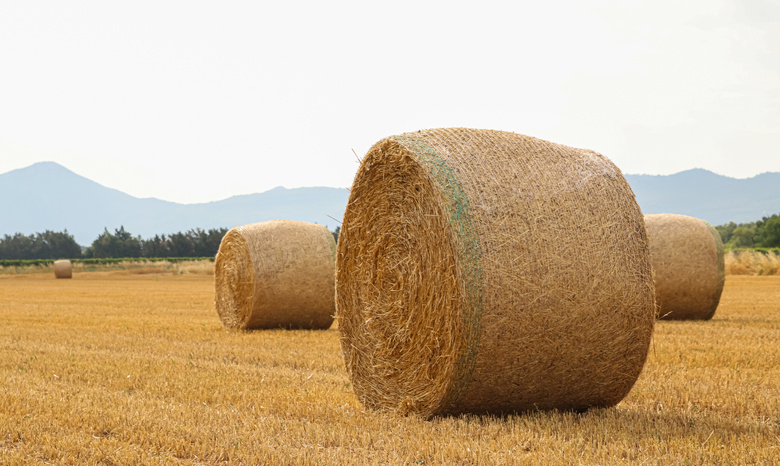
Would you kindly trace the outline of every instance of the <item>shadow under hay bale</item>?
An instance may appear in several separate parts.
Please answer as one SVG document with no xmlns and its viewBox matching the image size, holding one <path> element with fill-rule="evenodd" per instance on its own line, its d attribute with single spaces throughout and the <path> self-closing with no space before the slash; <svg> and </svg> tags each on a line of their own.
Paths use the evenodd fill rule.
<svg viewBox="0 0 780 466">
<path fill-rule="evenodd" d="M 654 292 L 646 234 L 641 213 L 620 170 L 602 155 L 508 132 L 463 129 L 436 129 L 390 137 L 375 144 L 364 158 L 353 183 L 339 239 L 337 258 L 337 319 L 346 366 L 359 400 L 370 408 L 425 416 L 474 412 L 508 412 L 547 408 L 576 409 L 615 405 L 629 392 L 644 365 L 654 324 Z"/>
<path fill-rule="evenodd" d="M 669 320 L 707 320 L 712 318 L 718 305 L 725 281 L 724 251 L 720 234 L 706 221 L 693 217 L 674 214 L 651 214 L 644 217 L 650 246 L 652 263 L 655 275 L 656 298 L 659 318 Z"/>
<path fill-rule="evenodd" d="M 55 278 L 60 279 L 68 279 L 72 278 L 72 265 L 70 260 L 58 260 L 53 263 Z"/>
<path fill-rule="evenodd" d="M 235 227 L 226 234 L 221 243 L 215 262 L 215 289 L 217 313 L 226 328 L 247 329 L 292 328 L 317 329 L 326 329 L 331 326 L 335 310 L 334 293 L 334 265 L 335 243 L 332 235 L 325 226 L 305 222 L 276 220 Z"/>
</svg>

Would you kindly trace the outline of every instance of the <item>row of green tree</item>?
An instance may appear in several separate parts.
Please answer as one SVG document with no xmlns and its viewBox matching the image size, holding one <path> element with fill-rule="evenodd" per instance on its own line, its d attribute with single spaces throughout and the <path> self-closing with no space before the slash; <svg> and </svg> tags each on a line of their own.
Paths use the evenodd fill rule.
<svg viewBox="0 0 780 466">
<path fill-rule="evenodd" d="M 764 217 L 760 220 L 755 222 L 743 223 L 737 224 L 733 222 L 715 227 L 720 234 L 723 242 L 726 248 L 776 247 L 780 247 L 780 214 L 775 214 L 769 217 Z"/>
<path fill-rule="evenodd" d="M 214 256 L 218 250 L 222 238 L 228 230 L 227 228 L 204 230 L 198 228 L 168 235 L 156 235 L 151 238 L 143 239 L 139 236 L 134 236 L 122 226 L 112 233 L 105 229 L 91 245 L 84 250 L 66 230 L 62 232 L 47 231 L 28 235 L 17 233 L 13 235 L 5 235 L 0 241 L 0 260 L 100 258 L 125 257 L 129 258 L 142 257 L 148 258 L 159 257 L 203 257 Z"/>
<path fill-rule="evenodd" d="M 227 228 L 204 230 L 198 228 L 166 235 L 159 235 L 146 239 L 133 235 L 121 226 L 112 233 L 106 228 L 90 246 L 83 250 L 66 230 L 62 232 L 47 231 L 28 235 L 17 233 L 13 235 L 6 235 L 0 239 L 0 260 L 82 258 L 143 257 L 147 258 L 162 257 L 206 257 L 216 255 L 222 238 L 228 230 Z M 754 247 L 780 247 L 780 214 L 775 214 L 755 222 L 737 224 L 733 222 L 715 227 L 727 248 Z M 340 227 L 337 227 L 334 236 L 337 240 Z"/>
<path fill-rule="evenodd" d="M 168 235 L 156 235 L 152 238 L 143 239 L 139 236 L 134 236 L 122 226 L 112 234 L 106 228 L 98 237 L 84 252 L 84 257 L 93 258 L 124 257 L 130 258 L 139 257 L 204 257 L 216 255 L 222 238 L 228 230 L 227 228 L 211 229 L 207 231 L 198 228 L 189 230 L 183 233 L 179 232 Z"/>
<path fill-rule="evenodd" d="M 146 239 L 133 235 L 121 226 L 112 233 L 106 228 L 91 245 L 84 250 L 66 230 L 62 232 L 47 231 L 28 235 L 18 233 L 0 238 L 0 260 L 55 259 L 100 258 L 133 258 L 140 257 L 149 258 L 172 257 L 213 257 L 217 253 L 221 240 L 229 229 L 223 228 L 204 230 L 198 228 L 166 235 L 159 235 Z M 340 227 L 333 234 L 337 241 Z"/>
<path fill-rule="evenodd" d="M 78 258 L 82 257 L 82 249 L 68 232 L 54 232 L 48 230 L 42 233 L 36 233 L 28 236 L 21 233 L 17 233 L 13 235 L 5 235 L 0 241 L 0 260 L 43 259 Z"/>
</svg>

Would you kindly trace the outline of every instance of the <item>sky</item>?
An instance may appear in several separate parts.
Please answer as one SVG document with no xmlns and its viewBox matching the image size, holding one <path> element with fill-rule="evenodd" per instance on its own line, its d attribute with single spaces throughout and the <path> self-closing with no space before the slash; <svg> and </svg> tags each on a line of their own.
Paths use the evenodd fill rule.
<svg viewBox="0 0 780 466">
<path fill-rule="evenodd" d="M 780 169 L 780 0 L 490 1 L 307 2 L 217 1 L 0 1 L 0 173 L 52 160 L 87 178 L 137 197 L 152 197 L 183 203 L 206 202 L 283 187 L 321 186 L 350 187 L 361 158 L 374 143 L 387 136 L 428 128 L 463 127 L 510 131 L 600 152 L 630 174 L 670 174 L 697 167 L 740 179 Z"/>
</svg>

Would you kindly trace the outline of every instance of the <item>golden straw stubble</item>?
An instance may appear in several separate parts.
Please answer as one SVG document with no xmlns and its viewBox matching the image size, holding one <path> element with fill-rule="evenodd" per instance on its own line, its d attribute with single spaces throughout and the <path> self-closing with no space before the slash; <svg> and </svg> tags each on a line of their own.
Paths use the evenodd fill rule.
<svg viewBox="0 0 780 466">
<path fill-rule="evenodd" d="M 215 262 L 215 303 L 218 315 L 226 328 L 248 329 L 289 328 L 326 329 L 331 326 L 335 313 L 334 290 L 334 262 L 335 244 L 332 234 L 322 225 L 296 221 L 275 220 L 236 227 L 227 232 L 221 243 Z"/>
<path fill-rule="evenodd" d="M 630 391 L 644 364 L 654 323 L 654 291 L 647 240 L 642 215 L 621 172 L 606 158 L 590 151 L 572 148 L 513 133 L 455 128 L 422 131 L 386 138 L 370 148 L 354 180 L 339 239 L 336 272 L 337 319 L 346 367 L 360 401 L 374 409 L 429 416 L 470 412 L 507 412 L 549 408 L 572 409 L 615 405 Z"/>
<path fill-rule="evenodd" d="M 60 279 L 68 279 L 72 278 L 72 264 L 70 260 L 58 260 L 53 263 L 55 278 Z"/>
<path fill-rule="evenodd" d="M 717 308 L 725 281 L 725 270 L 723 245 L 719 234 L 709 223 L 704 220 L 689 216 L 674 214 L 649 214 L 644 217 L 648 235 L 655 277 L 656 295 L 659 318 L 669 320 L 707 320 L 712 318 Z"/>
</svg>

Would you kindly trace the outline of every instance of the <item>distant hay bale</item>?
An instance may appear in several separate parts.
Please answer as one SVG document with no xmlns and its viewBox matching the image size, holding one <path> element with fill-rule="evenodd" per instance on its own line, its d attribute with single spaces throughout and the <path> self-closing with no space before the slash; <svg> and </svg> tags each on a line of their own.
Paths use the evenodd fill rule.
<svg viewBox="0 0 780 466">
<path fill-rule="evenodd" d="M 58 260 L 54 262 L 54 268 L 55 278 L 60 279 L 68 279 L 72 278 L 72 265 L 70 260 Z"/>
<path fill-rule="evenodd" d="M 654 324 L 654 292 L 648 246 L 642 215 L 620 170 L 602 155 L 508 132 L 464 129 L 436 129 L 390 137 L 376 143 L 364 158 L 353 183 L 339 239 L 336 278 L 337 320 L 346 366 L 360 401 L 372 409 L 427 416 L 473 412 L 508 412 L 550 408 L 575 409 L 615 405 L 629 392 L 644 365 Z"/>
<path fill-rule="evenodd" d="M 655 275 L 656 297 L 658 305 L 658 315 L 660 319 L 677 320 L 695 319 L 706 320 L 713 318 L 725 283 L 724 251 L 720 234 L 706 221 L 689 216 L 672 214 L 653 214 L 645 216 L 645 220 Z"/>
<path fill-rule="evenodd" d="M 276 220 L 246 225 L 233 228 L 223 237 L 215 262 L 215 283 L 216 307 L 223 325 L 228 328 L 247 329 L 291 328 L 326 329 L 332 324 L 335 311 L 334 292 L 334 267 L 335 242 L 328 228 L 321 225 L 303 222 Z"/>
</svg>

